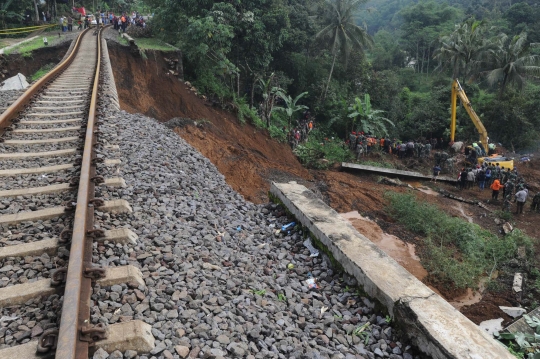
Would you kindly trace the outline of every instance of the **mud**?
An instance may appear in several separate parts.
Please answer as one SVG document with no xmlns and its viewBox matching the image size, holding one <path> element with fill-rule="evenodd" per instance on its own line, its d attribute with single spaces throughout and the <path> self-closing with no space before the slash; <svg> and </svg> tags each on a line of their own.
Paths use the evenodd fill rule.
<svg viewBox="0 0 540 359">
<path fill-rule="evenodd" d="M 357 211 L 340 214 L 342 217 L 350 221 L 353 226 L 362 234 L 368 238 L 387 254 L 395 260 L 410 273 L 421 281 L 429 274 L 420 263 L 420 259 L 416 254 L 415 245 L 404 241 L 395 236 L 384 232 L 377 223 L 360 215 Z"/>
</svg>

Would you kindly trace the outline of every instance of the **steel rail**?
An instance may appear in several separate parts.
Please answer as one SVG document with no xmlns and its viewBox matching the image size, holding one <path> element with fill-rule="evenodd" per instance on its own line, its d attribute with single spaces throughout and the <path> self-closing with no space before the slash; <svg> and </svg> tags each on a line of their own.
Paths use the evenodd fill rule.
<svg viewBox="0 0 540 359">
<path fill-rule="evenodd" d="M 97 57 L 92 96 L 90 104 L 82 162 L 70 252 L 58 339 L 55 357 L 61 359 L 88 359 L 88 349 L 92 344 L 92 334 L 90 334 L 90 342 L 83 334 L 86 328 L 92 330 L 89 322 L 90 314 L 90 304 L 91 278 L 84 273 L 92 267 L 92 241 L 88 231 L 93 229 L 94 211 L 94 206 L 91 201 L 94 197 L 95 186 L 91 179 L 95 176 L 96 169 L 94 160 L 95 156 L 95 147 L 97 140 L 95 132 L 96 122 L 97 100 L 101 61 L 101 28 L 97 37 Z"/>
<path fill-rule="evenodd" d="M 85 29 L 78 37 L 70 55 L 56 67 L 39 80 L 26 91 L 14 102 L 0 115 L 0 136 L 9 125 L 10 125 L 12 120 L 16 118 L 25 108 L 29 103 L 34 95 L 40 91 L 49 84 L 67 68 L 73 61 L 77 53 L 81 43 L 82 38 L 89 29 Z"/>
</svg>

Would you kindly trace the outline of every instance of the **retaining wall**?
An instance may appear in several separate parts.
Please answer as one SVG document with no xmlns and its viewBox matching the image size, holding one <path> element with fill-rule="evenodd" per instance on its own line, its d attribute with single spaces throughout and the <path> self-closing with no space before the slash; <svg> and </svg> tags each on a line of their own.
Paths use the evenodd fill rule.
<svg viewBox="0 0 540 359">
<path fill-rule="evenodd" d="M 353 275 L 367 294 L 377 299 L 387 308 L 389 313 L 403 328 L 404 332 L 418 349 L 435 359 L 515 359 L 505 348 L 443 299 L 408 272 L 367 238 L 361 234 L 345 219 L 319 199 L 305 187 L 294 182 L 284 184 L 273 183 L 270 190 L 298 220 L 304 226 L 327 248 L 348 274 Z"/>
</svg>

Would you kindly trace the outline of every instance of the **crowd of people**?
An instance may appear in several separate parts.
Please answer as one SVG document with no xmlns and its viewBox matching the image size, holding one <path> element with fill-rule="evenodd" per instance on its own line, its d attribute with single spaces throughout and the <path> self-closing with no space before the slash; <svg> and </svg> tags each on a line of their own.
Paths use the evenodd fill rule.
<svg viewBox="0 0 540 359">
<path fill-rule="evenodd" d="M 140 27 L 145 28 L 146 26 L 146 22 L 143 16 L 136 12 L 134 12 L 129 16 L 123 12 L 121 16 L 117 16 L 113 14 L 109 14 L 109 21 L 113 26 L 115 30 L 120 30 L 125 33 L 127 27 L 131 25 Z"/>
<path fill-rule="evenodd" d="M 474 168 L 463 168 L 458 177 L 458 184 L 461 189 L 469 189 L 474 188 L 477 184 L 480 191 L 489 188 L 492 190 L 492 200 L 497 201 L 502 190 L 503 208 L 504 211 L 510 211 L 512 201 L 517 204 L 516 214 L 522 214 L 525 203 L 529 196 L 529 188 L 523 177 L 519 175 L 516 167 L 512 170 L 503 168 L 497 163 L 494 165 L 478 165 Z M 531 210 L 540 211 L 540 192 L 534 196 Z"/>
<path fill-rule="evenodd" d="M 146 27 L 146 21 L 143 16 L 136 12 L 133 12 L 130 16 L 125 12 L 118 16 L 111 12 L 99 12 L 95 15 L 81 15 L 78 20 L 71 16 L 61 16 L 58 23 L 63 32 L 69 32 L 73 31 L 73 23 L 77 22 L 79 30 L 85 29 L 94 24 L 98 25 L 102 24 L 105 25 L 112 24 L 115 30 L 125 32 L 128 26 L 132 25 L 144 28 Z M 43 13 L 44 19 L 47 19 L 47 15 Z"/>
<path fill-rule="evenodd" d="M 476 164 L 470 168 L 464 168 L 458 173 L 457 184 L 460 189 L 470 189 L 478 187 L 480 191 L 487 189 L 492 189 L 492 199 L 498 202 L 499 194 L 502 190 L 503 206 L 503 211 L 510 211 L 512 201 L 517 204 L 516 214 L 521 214 L 529 195 L 529 189 L 523 177 L 519 175 L 516 168 L 512 169 L 501 167 L 499 163 L 489 163 L 477 164 L 477 158 L 495 153 L 495 145 L 490 142 L 487 154 L 478 143 L 474 143 L 470 146 L 465 148 L 465 153 L 468 163 Z M 433 150 L 438 150 L 433 156 L 435 164 L 432 170 L 433 174 L 432 181 L 436 181 L 443 167 L 448 165 L 451 160 L 450 155 L 444 151 L 446 144 L 442 138 L 438 139 L 433 138 L 416 140 L 402 141 L 395 138 L 378 138 L 362 132 L 351 132 L 346 143 L 352 151 L 356 153 L 357 161 L 362 156 L 367 155 L 376 150 L 395 155 L 401 159 L 406 158 L 431 158 Z M 533 197 L 530 210 L 540 212 L 540 192 Z"/>
<path fill-rule="evenodd" d="M 349 138 L 346 142 L 350 149 L 356 153 L 357 161 L 361 157 L 369 154 L 375 150 L 380 150 L 384 152 L 398 156 L 401 159 L 408 157 L 415 157 L 419 158 L 424 157 L 430 157 L 432 150 L 444 148 L 444 143 L 442 138 L 438 139 L 435 138 L 404 141 L 394 138 L 387 138 L 383 137 L 379 138 L 362 132 L 351 132 Z"/>
<path fill-rule="evenodd" d="M 298 125 L 297 127 L 293 128 L 289 131 L 284 127 L 283 130 L 287 135 L 287 141 L 293 150 L 301 143 L 307 141 L 309 134 L 313 130 L 314 126 L 314 121 L 309 110 L 306 110 L 303 114 L 302 118 L 297 121 Z"/>
</svg>

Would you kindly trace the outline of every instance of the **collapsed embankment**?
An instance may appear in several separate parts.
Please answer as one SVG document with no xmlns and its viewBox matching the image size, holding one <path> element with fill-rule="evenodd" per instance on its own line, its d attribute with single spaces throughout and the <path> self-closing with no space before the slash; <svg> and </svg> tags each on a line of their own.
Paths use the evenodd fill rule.
<svg viewBox="0 0 540 359">
<path fill-rule="evenodd" d="M 214 163 L 225 177 L 228 184 L 250 201 L 257 203 L 266 202 L 271 181 L 284 182 L 295 180 L 305 185 L 332 207 L 342 213 L 356 211 L 375 219 L 384 232 L 394 235 L 407 242 L 417 246 L 418 252 L 422 257 L 422 239 L 408 231 L 385 212 L 386 201 L 384 195 L 387 191 L 406 192 L 406 188 L 377 183 L 377 176 L 366 175 L 360 176 L 334 171 L 308 171 L 303 168 L 285 144 L 278 143 L 269 138 L 266 133 L 251 126 L 239 124 L 234 115 L 213 106 L 199 97 L 183 83 L 170 75 L 166 59 L 171 54 L 156 52 L 147 52 L 147 60 L 130 53 L 128 48 L 112 44 L 110 50 L 122 108 L 133 113 L 140 112 L 156 117 L 161 121 L 167 121 L 172 118 L 187 118 L 175 131 Z M 463 307 L 460 311 L 477 324 L 484 320 L 502 317 L 507 322 L 511 319 L 499 309 L 499 305 L 512 306 L 519 304 L 511 292 L 511 284 L 504 282 L 504 287 L 488 293 L 477 303 Z M 457 208 L 452 200 L 417 192 L 418 198 L 437 205 L 452 216 L 467 217 L 495 231 L 487 220 L 494 221 L 490 216 L 486 217 L 483 209 L 468 205 Z M 446 301 L 461 300 L 466 303 L 473 293 L 465 290 L 457 291 L 426 279 L 426 282 L 442 293 Z M 504 273 L 505 281 L 512 273 Z M 475 195 L 471 189 L 465 195 Z"/>
<path fill-rule="evenodd" d="M 49 65 L 53 66 L 59 63 L 62 59 L 71 45 L 71 41 L 66 41 L 56 46 L 44 47 L 32 51 L 27 57 L 17 53 L 6 55 L 0 55 L 0 72 L 4 75 L 3 79 L 16 75 L 17 73 L 21 73 L 27 77 L 29 82 L 31 82 L 29 78 L 45 65 Z"/>
<path fill-rule="evenodd" d="M 268 201 L 267 193 L 272 180 L 311 180 L 311 175 L 297 160 L 286 144 L 280 143 L 270 138 L 265 131 L 260 130 L 249 124 L 239 124 L 234 115 L 217 107 L 201 99 L 182 82 L 170 74 L 166 58 L 175 55 L 158 51 L 147 51 L 147 59 L 132 54 L 128 48 L 109 41 L 109 50 L 120 101 L 121 109 L 131 113 L 141 113 L 164 122 L 174 118 L 192 119 L 184 122 L 185 126 L 176 128 L 177 133 L 213 162 L 225 177 L 229 185 L 253 203 L 263 203 Z"/>
</svg>

